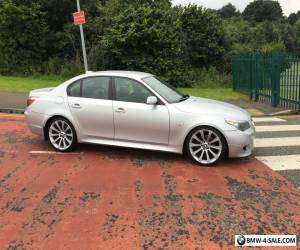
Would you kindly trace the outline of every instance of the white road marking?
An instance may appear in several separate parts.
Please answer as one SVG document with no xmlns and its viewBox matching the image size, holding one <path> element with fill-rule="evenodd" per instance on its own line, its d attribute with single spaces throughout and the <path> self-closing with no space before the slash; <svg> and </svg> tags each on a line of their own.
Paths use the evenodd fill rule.
<svg viewBox="0 0 300 250">
<path fill-rule="evenodd" d="M 283 122 L 287 120 L 285 120 L 280 118 L 274 117 L 254 117 L 253 120 L 255 122 Z"/>
<path fill-rule="evenodd" d="M 22 114 L 12 114 L 0 113 L 0 118 L 4 117 L 5 118 L 24 118 L 24 115 Z"/>
<path fill-rule="evenodd" d="M 300 131 L 300 125 L 275 125 L 271 126 L 256 126 L 256 131 L 259 132 L 270 132 L 291 131 Z"/>
<path fill-rule="evenodd" d="M 255 157 L 259 160 L 268 166 L 272 169 L 276 171 L 287 170 L 293 170 L 300 169 L 300 155 L 281 155 L 279 156 L 269 156 Z"/>
<path fill-rule="evenodd" d="M 282 137 L 278 138 L 256 138 L 254 144 L 256 148 L 265 147 L 277 147 L 296 146 L 300 146 L 300 137 Z"/>
<path fill-rule="evenodd" d="M 79 155 L 83 153 L 80 152 L 75 152 L 71 153 L 73 152 L 66 153 L 62 152 L 48 151 L 30 151 L 29 154 L 50 154 L 65 155 Z"/>
</svg>

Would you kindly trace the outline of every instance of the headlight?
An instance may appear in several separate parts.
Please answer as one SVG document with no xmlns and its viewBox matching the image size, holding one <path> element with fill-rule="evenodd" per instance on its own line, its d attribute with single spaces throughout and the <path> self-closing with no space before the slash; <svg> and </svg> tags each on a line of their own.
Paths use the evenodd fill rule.
<svg viewBox="0 0 300 250">
<path fill-rule="evenodd" d="M 239 130 L 241 131 L 245 131 L 250 128 L 250 123 L 247 121 L 239 121 L 235 120 L 225 119 L 226 123 L 235 127 Z"/>
</svg>

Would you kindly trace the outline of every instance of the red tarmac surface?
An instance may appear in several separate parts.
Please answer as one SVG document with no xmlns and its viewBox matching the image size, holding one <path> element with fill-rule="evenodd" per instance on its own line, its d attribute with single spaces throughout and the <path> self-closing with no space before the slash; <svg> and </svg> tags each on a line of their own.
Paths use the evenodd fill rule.
<svg viewBox="0 0 300 250">
<path fill-rule="evenodd" d="M 234 234 L 298 234 L 298 247 L 300 236 L 300 191 L 292 186 L 288 181 L 253 158 L 226 161 L 213 168 L 200 167 L 181 156 L 163 153 L 89 145 L 80 145 L 73 154 L 53 154 L 32 151 L 53 151 L 51 147 L 40 138 L 32 134 L 25 125 L 23 116 L 9 115 L 0 115 L 0 249 L 160 249 L 234 249 Z"/>
</svg>

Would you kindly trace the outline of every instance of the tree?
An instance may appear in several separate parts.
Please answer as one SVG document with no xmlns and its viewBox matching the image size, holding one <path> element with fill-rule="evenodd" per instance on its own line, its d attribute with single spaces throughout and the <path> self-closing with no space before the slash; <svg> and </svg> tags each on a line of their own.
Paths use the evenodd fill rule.
<svg viewBox="0 0 300 250">
<path fill-rule="evenodd" d="M 300 38 L 300 20 L 298 20 L 293 26 L 293 33 L 295 37 L 294 43 L 295 41 L 295 47 L 294 49 L 296 53 L 300 54 L 300 41 L 299 36 Z"/>
<path fill-rule="evenodd" d="M 236 16 L 237 16 L 241 13 L 239 13 L 234 5 L 230 3 L 228 3 L 228 4 L 224 6 L 220 9 L 218 10 L 218 14 L 223 18 L 230 18 Z"/>
<path fill-rule="evenodd" d="M 243 13 L 243 15 L 246 20 L 258 22 L 269 21 L 274 21 L 283 18 L 283 14 L 281 6 L 279 2 L 270 0 L 254 0 L 254 1 L 248 4 Z"/>
<path fill-rule="evenodd" d="M 45 19 L 45 14 L 41 9 L 41 4 L 34 1 L 25 0 L 23 1 L 17 0 L 2 0 L 0 3 L 0 48 L 0 73 L 5 73 L 13 71 L 18 72 L 22 71 L 24 75 L 32 72 L 34 66 L 39 67 L 41 62 L 47 58 L 46 56 L 45 43 L 44 37 L 47 36 L 48 31 Z"/>
<path fill-rule="evenodd" d="M 190 5 L 183 8 L 181 15 L 182 28 L 185 38 L 186 53 L 189 61 L 194 67 L 209 67 L 209 66 L 217 63 L 220 59 L 225 49 L 224 46 L 225 43 L 224 38 L 224 32 L 222 23 L 220 18 L 216 15 L 209 11 L 195 5 Z"/>
<path fill-rule="evenodd" d="M 138 70 L 148 72 L 165 77 L 165 79 L 174 85 L 184 85 L 188 84 L 186 80 L 181 77 L 186 77 L 185 71 L 186 67 L 183 58 L 181 27 L 177 13 L 170 8 L 154 8 L 148 5 L 130 5 L 111 20 L 112 22 L 109 28 L 107 28 L 101 42 L 110 55 L 111 59 L 111 68 L 115 69 Z"/>
<path fill-rule="evenodd" d="M 292 25 L 294 25 L 300 18 L 300 11 L 296 12 L 298 13 L 291 13 L 288 18 L 288 22 Z"/>
</svg>

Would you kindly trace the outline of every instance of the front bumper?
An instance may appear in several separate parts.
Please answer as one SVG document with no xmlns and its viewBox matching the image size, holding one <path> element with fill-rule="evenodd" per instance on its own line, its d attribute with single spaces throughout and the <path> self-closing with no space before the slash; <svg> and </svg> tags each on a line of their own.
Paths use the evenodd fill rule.
<svg viewBox="0 0 300 250">
<path fill-rule="evenodd" d="M 252 127 L 245 131 L 234 130 L 236 131 L 229 131 L 225 132 L 226 140 L 227 138 L 228 148 L 228 156 L 231 158 L 247 157 L 247 156 L 251 155 L 254 148 L 255 130 L 255 126 L 250 126 Z"/>
</svg>

